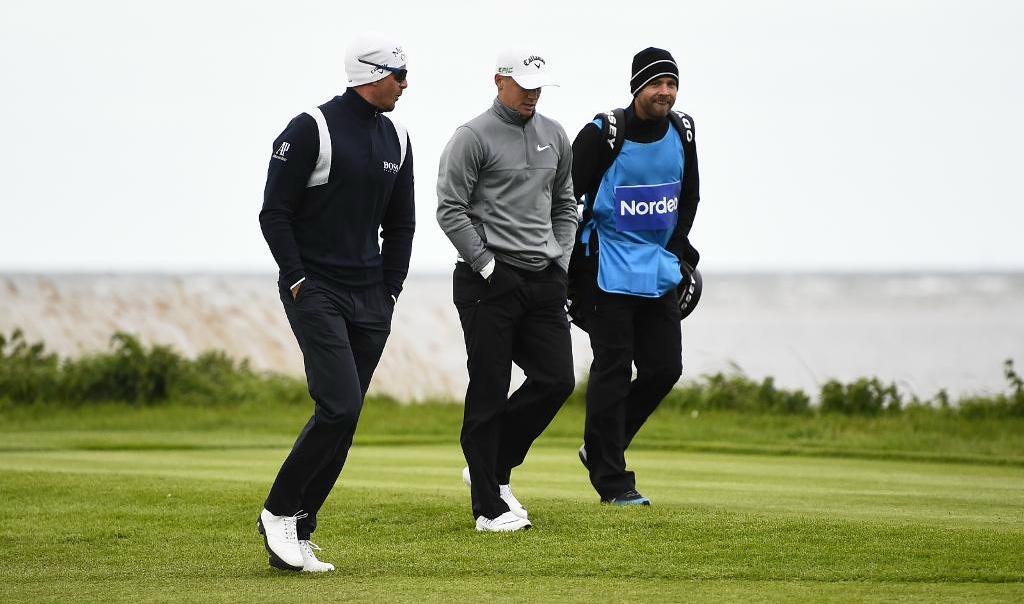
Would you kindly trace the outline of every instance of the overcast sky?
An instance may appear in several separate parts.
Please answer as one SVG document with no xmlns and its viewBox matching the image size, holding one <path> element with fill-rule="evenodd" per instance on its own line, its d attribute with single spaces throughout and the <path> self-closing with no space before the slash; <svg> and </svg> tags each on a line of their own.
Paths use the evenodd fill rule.
<svg viewBox="0 0 1024 604">
<path fill-rule="evenodd" d="M 571 138 L 596 112 L 627 104 L 631 55 L 648 45 L 668 48 L 679 62 L 682 82 L 676 107 L 695 117 L 703 199 L 691 237 L 702 253 L 704 270 L 787 270 L 1024 269 L 1024 150 L 1024 3 L 983 1 L 625 3 L 529 1 L 502 4 L 423 2 L 58 2 L 39 0 L 0 4 L 0 270 L 276 270 L 257 223 L 272 141 L 291 117 L 344 91 L 343 50 L 354 35 L 367 29 L 390 32 L 405 42 L 411 82 L 394 115 L 410 129 L 415 156 L 418 227 L 412 261 L 414 272 L 440 271 L 450 267 L 455 253 L 433 219 L 438 154 L 456 127 L 484 110 L 493 99 L 493 59 L 502 45 L 532 45 L 560 75 L 562 87 L 544 90 L 538 110 L 562 123 Z"/>
</svg>

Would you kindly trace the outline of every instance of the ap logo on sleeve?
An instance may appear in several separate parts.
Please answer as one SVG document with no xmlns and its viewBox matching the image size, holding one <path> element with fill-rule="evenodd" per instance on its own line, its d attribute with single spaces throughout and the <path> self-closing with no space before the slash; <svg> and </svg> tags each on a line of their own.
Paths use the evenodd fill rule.
<svg viewBox="0 0 1024 604">
<path fill-rule="evenodd" d="M 677 223 L 678 213 L 678 202 L 681 189 L 681 181 L 652 185 L 617 186 L 614 191 L 615 207 L 615 226 L 618 231 L 662 230 L 673 229 Z"/>
</svg>

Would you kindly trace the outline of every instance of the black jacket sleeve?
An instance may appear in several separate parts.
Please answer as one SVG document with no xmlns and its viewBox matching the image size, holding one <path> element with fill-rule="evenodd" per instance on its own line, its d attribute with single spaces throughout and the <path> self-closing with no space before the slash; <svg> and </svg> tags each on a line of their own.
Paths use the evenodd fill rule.
<svg viewBox="0 0 1024 604">
<path fill-rule="evenodd" d="M 292 120 L 274 142 L 264 194 L 264 202 L 259 217 L 262 232 L 279 267 L 282 284 L 290 286 L 306 276 L 292 227 L 292 217 L 303 197 L 306 186 L 319 154 L 319 137 L 313 116 L 302 114 Z"/>
<path fill-rule="evenodd" d="M 407 147 L 405 159 L 396 179 L 386 211 L 381 223 L 381 236 L 382 242 L 381 251 L 384 283 L 389 293 L 396 297 L 401 293 L 408 270 L 411 254 L 415 223 L 413 160 L 411 142 Z"/>
<path fill-rule="evenodd" d="M 694 140 L 688 143 L 684 141 L 684 147 L 686 155 L 684 165 L 684 176 L 681 188 L 677 226 L 666 248 L 690 266 L 696 267 L 699 260 L 699 253 L 689 242 L 688 237 L 694 221 L 699 201 L 699 178 L 695 131 L 694 125 Z M 693 124 L 692 116 L 689 121 Z"/>
<path fill-rule="evenodd" d="M 585 193 L 593 195 L 597 190 L 607 165 L 609 152 L 600 130 L 593 122 L 589 122 L 581 130 L 576 137 L 572 145 L 573 162 L 572 169 L 572 176 L 575 198 L 579 201 Z"/>
</svg>

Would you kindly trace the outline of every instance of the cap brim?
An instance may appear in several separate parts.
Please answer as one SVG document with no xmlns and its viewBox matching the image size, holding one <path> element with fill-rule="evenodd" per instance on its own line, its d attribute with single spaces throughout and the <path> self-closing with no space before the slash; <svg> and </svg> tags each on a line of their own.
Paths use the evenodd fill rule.
<svg viewBox="0 0 1024 604">
<path fill-rule="evenodd" d="M 513 75 L 511 76 L 516 82 L 520 86 L 525 89 L 534 89 L 549 86 L 560 86 L 554 82 L 550 75 L 542 73 L 537 74 L 521 75 Z"/>
</svg>

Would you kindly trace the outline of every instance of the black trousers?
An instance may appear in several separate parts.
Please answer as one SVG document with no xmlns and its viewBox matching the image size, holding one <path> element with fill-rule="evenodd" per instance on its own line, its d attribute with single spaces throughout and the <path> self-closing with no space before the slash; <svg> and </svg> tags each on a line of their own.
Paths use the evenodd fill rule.
<svg viewBox="0 0 1024 604">
<path fill-rule="evenodd" d="M 566 299 L 566 274 L 556 264 L 537 272 L 520 270 L 498 262 L 489 282 L 464 263 L 457 263 L 453 277 L 453 298 L 459 313 L 465 337 L 469 383 L 466 395 L 461 443 L 471 476 L 472 510 L 474 517 L 494 518 L 510 510 L 500 498 L 498 485 L 509 483 L 512 469 L 521 464 L 534 440 L 543 432 L 575 387 L 569 327 L 564 307 Z M 524 370 L 526 381 L 513 393 L 508 395 L 513 361 Z"/>
<path fill-rule="evenodd" d="M 680 314 L 675 289 L 660 298 L 647 298 L 602 292 L 595 283 L 588 293 L 585 310 L 594 358 L 591 368 L 586 397 L 586 420 L 584 438 L 591 483 L 603 499 L 613 498 L 635 488 L 635 475 L 626 469 L 625 451 L 647 419 L 677 382 L 682 371 Z M 632 367 L 635 362 L 637 376 L 632 380 Z"/>
<path fill-rule="evenodd" d="M 276 515 L 292 515 L 304 510 L 309 515 L 297 523 L 298 539 L 308 539 L 317 526 L 317 514 L 336 481 L 346 460 L 368 385 L 381 356 L 389 333 L 394 301 L 382 284 L 365 289 L 344 291 L 307 276 L 295 301 L 286 286 L 282 286 L 280 293 L 286 314 L 303 355 L 308 388 L 315 405 L 314 411 L 281 467 L 265 503 L 265 509 Z"/>
</svg>

